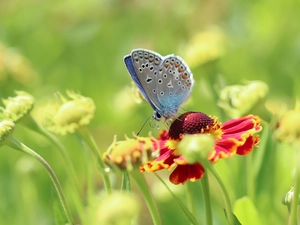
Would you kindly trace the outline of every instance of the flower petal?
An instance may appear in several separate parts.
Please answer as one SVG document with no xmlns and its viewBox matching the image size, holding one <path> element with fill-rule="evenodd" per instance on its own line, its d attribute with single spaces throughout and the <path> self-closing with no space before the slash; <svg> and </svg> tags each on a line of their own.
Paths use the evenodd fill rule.
<svg viewBox="0 0 300 225">
<path fill-rule="evenodd" d="M 261 139 L 257 136 L 249 136 L 246 140 L 244 144 L 238 147 L 236 153 L 240 155 L 245 155 L 251 152 L 254 146 L 255 147 L 256 147 L 260 140 Z"/>
<path fill-rule="evenodd" d="M 193 182 L 203 177 L 205 171 L 203 167 L 198 163 L 190 165 L 178 165 L 171 174 L 169 178 L 170 180 L 173 184 L 183 184 L 188 180 L 192 181 Z"/>
</svg>

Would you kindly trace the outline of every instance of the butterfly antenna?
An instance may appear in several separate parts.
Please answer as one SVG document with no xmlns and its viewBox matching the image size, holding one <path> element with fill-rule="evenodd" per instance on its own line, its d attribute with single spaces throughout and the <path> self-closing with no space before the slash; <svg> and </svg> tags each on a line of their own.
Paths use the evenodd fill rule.
<svg viewBox="0 0 300 225">
<path fill-rule="evenodd" d="M 149 120 L 151 117 L 152 116 L 149 116 L 146 121 L 145 121 L 140 129 L 136 135 L 139 136 L 140 132 L 141 132 L 145 125 Z"/>
</svg>

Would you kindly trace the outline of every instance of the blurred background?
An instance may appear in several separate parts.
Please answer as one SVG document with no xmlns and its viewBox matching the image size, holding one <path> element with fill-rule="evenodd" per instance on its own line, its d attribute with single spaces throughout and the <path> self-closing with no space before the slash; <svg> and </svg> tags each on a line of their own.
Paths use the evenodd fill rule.
<svg viewBox="0 0 300 225">
<path fill-rule="evenodd" d="M 267 104 L 271 111 L 276 112 L 282 107 L 293 108 L 295 99 L 300 93 L 300 45 L 299 12 L 300 4 L 298 0 L 271 0 L 253 1 L 221 0 L 203 1 L 181 0 L 151 1 L 125 0 L 50 1 L 34 0 L 1 0 L 0 5 L 0 99 L 15 95 L 14 90 L 24 90 L 36 98 L 36 104 L 32 113 L 38 121 L 40 109 L 54 99 L 53 93 L 71 90 L 93 99 L 97 107 L 95 117 L 90 126 L 101 150 L 106 150 L 116 133 L 119 139 L 138 131 L 153 111 L 147 103 L 139 100 L 123 61 L 124 56 L 128 54 L 135 48 L 143 48 L 152 50 L 164 55 L 173 53 L 182 57 L 190 67 L 194 75 L 195 83 L 190 99 L 183 108 L 190 110 L 200 111 L 217 116 L 222 120 L 228 119 L 217 106 L 218 90 L 228 85 L 241 84 L 246 81 L 261 80 L 269 85 Z M 44 170 L 33 160 L 22 154 L 7 147 L 2 147 L 0 153 L 0 224 L 54 224 L 53 200 L 56 196 L 49 178 Z M 264 215 L 270 224 L 284 224 L 288 214 L 286 208 L 280 203 L 281 198 L 291 185 L 291 166 L 284 160 L 290 160 L 287 155 L 277 163 L 267 164 L 277 177 L 273 179 L 275 188 L 268 185 L 263 189 L 257 188 L 260 197 L 255 200 L 255 205 L 260 213 Z M 72 190 L 59 159 L 59 155 L 51 144 L 41 136 L 22 127 L 17 127 L 15 136 L 42 155 L 53 167 L 67 192 Z M 234 159 L 219 163 L 234 200 L 244 196 L 242 165 L 241 158 Z M 81 156 L 83 151 L 75 135 L 61 138 L 74 162 L 84 192 L 86 161 L 82 163 Z M 170 204 L 170 199 L 159 200 L 164 224 L 186 224 L 185 215 L 173 213 L 181 210 Z M 222 202 L 218 197 L 218 190 L 213 190 L 216 221 L 224 222 Z M 150 130 L 154 136 L 159 131 L 146 125 L 141 134 L 146 136 Z M 142 216 L 144 224 L 152 224 L 148 212 L 145 208 Z M 101 189 L 101 180 L 95 171 L 95 189 Z M 203 206 L 200 198 L 198 206 L 200 219 L 203 214 Z M 200 183 L 195 183 L 193 187 L 195 191 L 200 190 Z"/>
</svg>

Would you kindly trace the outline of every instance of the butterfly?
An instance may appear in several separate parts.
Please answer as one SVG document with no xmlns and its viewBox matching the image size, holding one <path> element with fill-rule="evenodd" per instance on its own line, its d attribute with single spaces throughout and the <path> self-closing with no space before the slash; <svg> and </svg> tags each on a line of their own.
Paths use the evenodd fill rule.
<svg viewBox="0 0 300 225">
<path fill-rule="evenodd" d="M 177 113 L 181 105 L 189 98 L 193 84 L 194 84 L 193 75 L 185 62 L 179 56 L 175 56 L 172 54 L 164 56 L 152 51 L 144 49 L 133 49 L 131 54 L 124 56 L 124 62 L 131 77 L 144 97 L 153 109 L 154 111 L 153 118 L 158 121 L 164 118 L 167 120 L 173 118 Z"/>
</svg>

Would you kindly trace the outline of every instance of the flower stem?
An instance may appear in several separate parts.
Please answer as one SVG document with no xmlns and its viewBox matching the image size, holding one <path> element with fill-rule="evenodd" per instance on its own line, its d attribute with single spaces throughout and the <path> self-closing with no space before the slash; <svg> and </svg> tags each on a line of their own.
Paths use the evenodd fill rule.
<svg viewBox="0 0 300 225">
<path fill-rule="evenodd" d="M 84 207 L 81 200 L 80 195 L 80 189 L 78 179 L 71 159 L 66 149 L 57 137 L 42 126 L 29 114 L 21 120 L 21 123 L 25 126 L 42 135 L 45 137 L 56 146 L 63 159 L 63 162 L 66 168 L 66 172 L 70 175 L 70 179 L 74 188 L 76 189 L 76 192 L 72 192 L 73 198 L 81 219 L 85 216 L 84 211 Z"/>
<path fill-rule="evenodd" d="M 295 173 L 294 178 L 295 176 L 294 185 L 294 193 L 291 206 L 289 221 L 288 225 L 293 225 L 297 224 L 297 212 L 299 199 L 300 187 L 300 143 L 298 142 L 297 141 L 294 145 L 295 151 L 295 158 L 296 160 L 295 164 L 296 168 L 295 169 Z"/>
<path fill-rule="evenodd" d="M 191 183 L 189 182 L 187 182 L 185 186 L 186 190 L 187 201 L 187 205 L 189 210 L 192 214 L 193 215 L 195 215 L 194 200 L 193 195 L 192 197 Z"/>
<path fill-rule="evenodd" d="M 56 190 L 61 203 L 64 211 L 66 215 L 68 221 L 70 225 L 74 225 L 73 219 L 66 201 L 64 193 L 58 179 L 57 178 L 54 172 L 48 163 L 38 154 L 14 138 L 12 138 L 8 144 L 7 142 L 7 145 L 15 149 L 22 151 L 36 159 L 42 164 L 47 171 L 53 183 Z"/>
<path fill-rule="evenodd" d="M 158 209 L 156 205 L 151 192 L 145 178 L 141 172 L 137 170 L 133 170 L 128 173 L 133 177 L 133 178 L 139 187 L 144 197 L 149 210 L 152 218 L 153 222 L 154 225 L 161 225 L 162 223 L 159 214 Z"/>
<path fill-rule="evenodd" d="M 57 137 L 48 131 L 43 127 L 37 123 L 31 115 L 29 114 L 28 116 L 22 119 L 22 124 L 23 124 L 27 127 L 39 133 L 51 141 L 60 151 L 68 169 L 68 172 L 70 172 L 70 174 L 74 183 L 79 190 L 79 187 L 74 167 L 68 154 L 65 148 L 61 143 Z"/>
<path fill-rule="evenodd" d="M 210 198 L 209 181 L 206 172 L 201 180 L 203 194 L 205 206 L 206 214 L 206 225 L 211 225 L 213 224 L 212 213 L 211 202 Z"/>
<path fill-rule="evenodd" d="M 198 225 L 198 223 L 195 218 L 192 214 L 182 202 L 171 190 L 161 177 L 156 173 L 155 174 L 156 176 L 162 183 L 167 189 L 174 199 L 178 205 L 186 215 L 189 220 L 190 220 L 191 224 L 196 225 Z"/>
<path fill-rule="evenodd" d="M 129 175 L 127 171 L 124 171 L 122 175 L 122 182 L 121 191 L 124 192 L 130 192 L 131 190 L 130 180 Z"/>
<path fill-rule="evenodd" d="M 204 166 L 204 168 L 207 168 L 213 175 L 219 184 L 223 193 L 225 199 L 226 211 L 227 219 L 229 224 L 232 225 L 234 224 L 233 216 L 233 212 L 229 195 L 227 191 L 226 187 L 221 178 L 214 167 L 213 166 L 208 160 L 202 162 Z"/>
<path fill-rule="evenodd" d="M 84 141 L 84 142 L 88 144 L 94 155 L 96 157 L 99 168 L 102 175 L 103 180 L 105 188 L 108 194 L 111 194 L 112 192 L 110 180 L 108 175 L 106 171 L 105 173 L 105 165 L 102 159 L 101 153 L 93 137 L 90 133 L 87 127 L 82 127 L 78 132 L 80 136 Z"/>
</svg>

